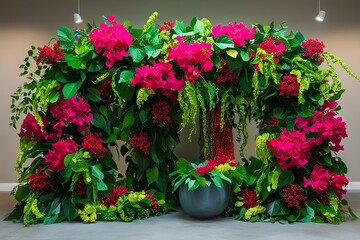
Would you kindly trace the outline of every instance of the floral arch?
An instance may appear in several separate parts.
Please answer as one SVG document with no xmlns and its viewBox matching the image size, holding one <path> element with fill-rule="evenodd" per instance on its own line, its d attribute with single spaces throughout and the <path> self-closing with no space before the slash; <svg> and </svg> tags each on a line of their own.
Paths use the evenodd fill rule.
<svg viewBox="0 0 360 240">
<path fill-rule="evenodd" d="M 49 223 L 80 219 L 86 222 L 98 220 L 119 220 L 126 221 L 166 213 L 173 202 L 169 173 L 175 169 L 176 157 L 173 152 L 179 141 L 179 132 L 187 125 L 191 125 L 190 137 L 197 129 L 195 120 L 199 119 L 201 159 L 222 159 L 222 164 L 235 160 L 232 129 L 237 128 L 237 140 L 241 142 L 240 156 L 247 141 L 247 119 L 254 119 L 258 125 L 259 133 L 256 138 L 256 157 L 244 158 L 235 190 L 234 202 L 227 212 L 243 220 L 323 222 L 338 223 L 344 220 L 346 201 L 342 198 L 346 191 L 346 165 L 337 154 L 342 149 L 341 140 L 347 136 L 344 123 L 337 113 L 340 108 L 336 102 L 343 92 L 334 64 L 339 63 L 352 77 L 357 78 L 339 58 L 324 51 L 324 44 L 318 40 L 306 39 L 300 32 L 287 34 L 282 24 L 276 28 L 272 22 L 269 26 L 255 25 L 250 28 L 241 23 L 212 26 L 209 20 L 194 18 L 188 27 L 179 21 L 165 21 L 163 25 L 154 24 L 157 13 L 153 13 L 142 30 L 134 28 L 127 22 L 119 25 L 112 16 L 105 18 L 101 24 L 72 32 L 63 26 L 58 29 L 56 42 L 37 48 L 32 46 L 21 68 L 29 80 L 14 93 L 12 107 L 14 113 L 11 125 L 15 127 L 22 114 L 26 114 L 20 129 L 20 147 L 16 163 L 20 184 L 13 191 L 18 202 L 8 219 L 19 219 L 27 225 L 39 222 Z M 119 139 L 123 143 L 117 148 L 128 165 L 125 176 L 120 176 L 108 146 L 119 145 Z M 319 69 L 324 61 L 326 66 Z M 207 166 L 208 172 L 214 168 Z"/>
</svg>

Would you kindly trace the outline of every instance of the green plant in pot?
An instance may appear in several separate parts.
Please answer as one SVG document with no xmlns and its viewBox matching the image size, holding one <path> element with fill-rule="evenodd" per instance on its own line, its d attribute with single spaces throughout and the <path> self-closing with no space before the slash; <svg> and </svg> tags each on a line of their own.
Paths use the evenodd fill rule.
<svg viewBox="0 0 360 240">
<path fill-rule="evenodd" d="M 184 212 L 193 217 L 200 218 L 210 218 L 220 215 L 228 206 L 230 199 L 233 185 L 240 186 L 246 175 L 246 171 L 244 167 L 234 160 L 226 156 L 220 156 L 204 161 L 197 160 L 195 161 L 189 161 L 181 157 L 176 163 L 176 170 L 170 173 L 174 192 L 179 188 L 179 202 Z"/>
</svg>

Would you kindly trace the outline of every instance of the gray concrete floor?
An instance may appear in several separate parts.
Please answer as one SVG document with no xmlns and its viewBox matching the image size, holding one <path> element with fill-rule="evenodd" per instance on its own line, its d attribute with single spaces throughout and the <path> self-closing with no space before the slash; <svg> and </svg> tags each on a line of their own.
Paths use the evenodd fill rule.
<svg viewBox="0 0 360 240">
<path fill-rule="evenodd" d="M 39 224 L 28 227 L 24 227 L 22 224 L 5 221 L 0 221 L 0 240 L 49 240 L 60 240 L 72 239 L 83 240 L 101 239 L 105 240 L 109 239 L 130 240 L 134 239 L 139 240 L 145 239 L 150 240 L 155 239 L 159 240 L 166 239 L 172 240 L 183 239 L 195 240 L 224 239 L 248 239 L 305 240 L 325 240 L 333 239 L 360 240 L 360 220 L 349 220 L 339 225 L 308 223 L 282 224 L 278 223 L 252 223 L 237 221 L 232 218 L 225 218 L 221 217 L 209 220 L 199 220 L 188 217 L 183 212 L 177 212 L 165 215 L 142 220 L 138 220 L 130 223 L 116 222 L 98 222 L 91 224 L 76 222 L 71 223 L 65 222 L 57 224 L 47 225 Z M 1 220 L 10 212 L 15 204 L 15 200 L 6 192 L 0 192 L 0 216 Z M 360 217 L 360 192 L 356 193 L 348 193 L 347 198 L 354 211 Z"/>
</svg>

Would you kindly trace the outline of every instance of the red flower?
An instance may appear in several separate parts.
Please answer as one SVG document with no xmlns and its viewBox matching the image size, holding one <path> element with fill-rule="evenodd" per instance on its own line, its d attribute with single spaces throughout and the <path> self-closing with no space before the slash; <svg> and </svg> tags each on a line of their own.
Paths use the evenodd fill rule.
<svg viewBox="0 0 360 240">
<path fill-rule="evenodd" d="M 75 186 L 74 190 L 75 194 L 76 194 L 81 197 L 86 197 L 86 190 L 85 190 L 86 188 L 82 175 L 79 175 L 78 180 Z"/>
<path fill-rule="evenodd" d="M 140 133 L 136 133 L 131 136 L 130 137 L 130 144 L 131 146 L 140 150 L 144 153 L 144 154 L 149 155 L 149 151 L 150 143 L 148 139 L 148 135 L 147 132 L 142 132 Z"/>
<path fill-rule="evenodd" d="M 259 205 L 259 201 L 257 196 L 255 192 L 251 190 L 247 189 L 244 189 L 240 191 L 238 195 L 241 197 L 243 197 L 243 207 L 247 209 L 254 207 Z"/>
<path fill-rule="evenodd" d="M 64 163 L 63 161 L 66 156 L 67 155 L 76 152 L 77 148 L 77 144 L 70 138 L 66 140 L 60 140 L 52 145 L 53 147 L 44 158 L 45 163 L 46 163 L 50 165 L 48 169 L 50 171 L 56 171 L 61 172 L 64 168 Z"/>
<path fill-rule="evenodd" d="M 294 96 L 297 97 L 299 92 L 299 85 L 297 81 L 297 77 L 294 75 L 284 75 L 284 76 L 281 82 L 279 82 L 278 86 L 280 91 L 279 96 L 283 96 L 290 97 Z"/>
<path fill-rule="evenodd" d="M 84 137 L 82 146 L 85 150 L 89 151 L 91 155 L 96 156 L 100 158 L 104 158 L 107 151 L 107 150 L 103 145 L 102 139 L 99 136 L 95 135 L 91 132 L 87 132 Z"/>
<path fill-rule="evenodd" d="M 150 200 L 151 200 L 151 204 L 150 206 L 151 210 L 156 211 L 158 210 L 160 206 L 159 205 L 154 198 L 153 194 L 152 193 L 148 193 L 144 196 Z"/>
<path fill-rule="evenodd" d="M 101 98 L 106 100 L 107 99 L 111 98 L 112 94 L 113 96 L 113 91 L 111 85 L 111 80 L 110 78 L 106 78 L 102 83 L 101 88 L 100 86 L 99 93 Z"/>
<path fill-rule="evenodd" d="M 295 184 L 288 184 L 287 186 L 283 188 L 283 191 L 285 195 L 284 198 L 285 203 L 286 203 L 289 208 L 295 207 L 299 210 L 301 208 L 300 203 L 306 201 L 307 198 L 306 197 L 302 188 L 299 187 Z"/>
<path fill-rule="evenodd" d="M 28 178 L 30 188 L 37 192 L 41 192 L 42 191 L 46 188 L 48 187 L 53 188 L 53 182 L 46 174 L 42 167 L 39 167 L 36 174 L 30 174 L 30 176 Z"/>
<path fill-rule="evenodd" d="M 324 44 L 324 43 L 318 40 L 309 38 L 307 41 L 306 41 L 302 43 L 302 47 L 305 48 L 305 52 L 301 55 L 304 57 L 308 57 L 319 61 L 323 61 L 323 59 L 322 58 L 318 58 L 318 55 L 324 52 L 325 45 Z"/>
<path fill-rule="evenodd" d="M 31 140 L 41 141 L 45 139 L 45 137 L 44 130 L 38 124 L 34 116 L 30 113 L 28 113 L 22 123 L 20 133 L 17 135 L 21 138 L 26 137 Z M 47 124 L 47 120 L 45 118 L 42 119 L 44 124 L 45 125 Z"/>
<path fill-rule="evenodd" d="M 159 32 L 170 32 L 170 31 L 175 25 L 173 21 L 170 21 L 164 20 L 164 24 L 160 26 L 159 24 Z"/>
<path fill-rule="evenodd" d="M 104 205 L 108 207 L 111 206 L 115 206 L 117 201 L 120 196 L 124 194 L 128 194 L 129 193 L 128 189 L 124 186 L 123 185 L 121 186 L 114 186 L 113 190 L 112 191 L 105 200 L 104 203 Z"/>
<path fill-rule="evenodd" d="M 169 105 L 164 101 L 160 101 L 162 100 L 155 102 L 151 110 L 151 113 L 155 122 L 159 124 L 160 127 L 163 127 L 166 123 L 171 124 L 171 119 L 169 115 L 168 117 L 168 114 L 171 109 L 170 105 Z"/>
<path fill-rule="evenodd" d="M 54 62 L 62 60 L 64 54 L 57 43 L 56 43 L 52 45 L 54 46 L 48 45 L 44 45 L 44 47 L 42 48 L 38 48 L 39 52 L 39 54 L 36 60 L 36 64 L 38 65 L 43 62 L 47 63 L 45 64 L 50 64 Z"/>
<path fill-rule="evenodd" d="M 286 49 L 285 46 L 281 40 L 277 40 L 273 38 L 269 37 L 267 37 L 263 42 L 258 45 L 259 47 L 260 48 L 264 50 L 267 54 L 271 54 L 275 57 L 273 57 L 274 62 L 278 62 L 280 60 L 276 57 L 282 57 Z"/>
</svg>

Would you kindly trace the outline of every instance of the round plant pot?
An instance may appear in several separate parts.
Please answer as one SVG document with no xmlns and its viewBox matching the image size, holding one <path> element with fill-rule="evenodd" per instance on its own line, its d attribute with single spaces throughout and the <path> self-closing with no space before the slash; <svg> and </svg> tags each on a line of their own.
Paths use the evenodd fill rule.
<svg viewBox="0 0 360 240">
<path fill-rule="evenodd" d="M 229 202 L 230 196 L 230 184 L 225 183 L 223 188 L 219 188 L 212 184 L 206 187 L 200 187 L 195 190 L 191 191 L 188 190 L 188 186 L 185 184 L 181 185 L 179 191 L 179 202 L 184 212 L 193 217 L 198 218 L 210 218 L 215 217 L 221 214 L 227 207 Z"/>
</svg>

